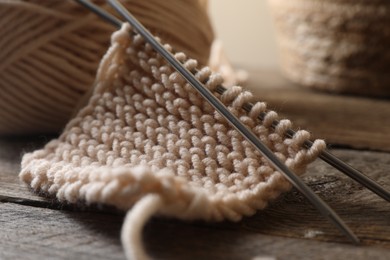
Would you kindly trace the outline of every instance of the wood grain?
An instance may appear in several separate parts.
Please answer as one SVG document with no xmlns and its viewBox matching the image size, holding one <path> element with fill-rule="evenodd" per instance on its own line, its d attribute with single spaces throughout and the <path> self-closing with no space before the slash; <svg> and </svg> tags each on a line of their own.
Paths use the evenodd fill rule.
<svg viewBox="0 0 390 260">
<path fill-rule="evenodd" d="M 267 71 L 261 70 L 252 70 L 250 73 L 250 80 L 248 83 L 248 87 L 260 100 L 268 103 L 270 108 L 274 109 L 282 116 L 291 120 L 294 124 L 296 128 L 302 128 L 311 131 L 316 138 L 325 139 L 328 143 L 338 145 L 351 147 L 361 149 L 366 149 L 386 151 L 390 151 L 390 99 L 375 99 L 360 97 L 335 95 L 300 87 L 284 79 L 280 73 L 274 70 Z"/>
<path fill-rule="evenodd" d="M 200 224 L 190 224 L 172 220 L 154 219 L 146 227 L 144 233 L 144 239 L 147 250 L 155 259 L 251 259 L 261 256 L 274 257 L 278 259 L 351 259 L 389 259 L 390 251 L 379 247 L 358 247 L 346 244 L 330 243 L 325 243 L 312 240 L 306 240 L 265 235 L 253 231 L 224 228 L 220 226 Z M 124 259 L 119 237 L 122 216 L 99 213 L 77 212 L 69 212 L 3 203 L 0 207 L 1 212 L 0 219 L 0 259 Z"/>
<path fill-rule="evenodd" d="M 237 223 L 226 222 L 214 224 L 199 222 L 187 223 L 172 219 L 156 218 L 147 225 L 144 231 L 145 244 L 149 253 L 157 259 L 250 259 L 261 256 L 270 256 L 279 259 L 344 259 L 348 258 L 363 259 L 390 259 L 390 211 L 389 204 L 323 163 L 319 161 L 311 165 L 304 179 L 315 191 L 337 211 L 362 240 L 363 245 L 358 247 L 348 244 L 344 236 L 325 219 L 294 189 L 272 203 L 267 209 Z M 114 210 L 96 205 L 89 207 L 69 206 L 32 194 L 26 186 L 18 181 L 20 155 L 24 152 L 40 146 L 48 139 L 28 139 L 0 140 L 0 259 L 124 259 L 119 239 L 120 228 L 124 214 Z M 390 153 L 366 151 L 336 150 L 336 155 L 360 169 L 390 190 Z"/>
</svg>

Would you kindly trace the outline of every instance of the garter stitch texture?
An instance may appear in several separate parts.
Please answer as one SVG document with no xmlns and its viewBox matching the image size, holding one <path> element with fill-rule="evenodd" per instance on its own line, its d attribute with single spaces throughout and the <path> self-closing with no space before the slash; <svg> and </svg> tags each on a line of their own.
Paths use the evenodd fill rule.
<svg viewBox="0 0 390 260">
<path fill-rule="evenodd" d="M 30 185 L 34 190 L 54 195 L 61 201 L 109 204 L 129 211 L 122 232 L 122 241 L 128 258 L 143 259 L 147 257 L 143 250 L 140 236 L 143 225 L 153 213 L 187 220 L 200 219 L 211 221 L 231 220 L 236 221 L 265 207 L 269 201 L 291 188 L 289 182 L 278 172 L 235 130 L 175 71 L 138 35 L 130 36 L 131 27 L 125 23 L 121 30 L 113 34 L 111 47 L 103 59 L 97 74 L 95 90 L 88 104 L 69 123 L 60 137 L 48 143 L 43 149 L 25 155 L 22 162 L 21 179 Z M 235 85 L 218 98 L 236 115 L 292 170 L 297 174 L 303 173 L 307 164 L 316 158 L 325 146 L 323 141 L 317 139 L 309 150 L 302 148 L 303 142 L 309 138 L 309 133 L 301 130 L 292 138 L 286 138 L 284 132 L 292 126 L 289 120 L 281 120 L 274 131 L 270 125 L 278 117 L 274 111 L 268 112 L 263 123 L 257 119 L 259 114 L 266 111 L 266 105 L 261 102 L 255 103 L 249 114 L 241 108 L 244 103 L 253 101 L 252 94 Z M 207 68 L 197 69 L 197 61 L 188 58 L 182 53 L 174 53 L 175 57 L 191 71 L 197 70 L 196 77 L 212 91 L 223 82 L 221 77 Z M 167 50 L 172 51 L 170 45 L 164 45 Z"/>
</svg>

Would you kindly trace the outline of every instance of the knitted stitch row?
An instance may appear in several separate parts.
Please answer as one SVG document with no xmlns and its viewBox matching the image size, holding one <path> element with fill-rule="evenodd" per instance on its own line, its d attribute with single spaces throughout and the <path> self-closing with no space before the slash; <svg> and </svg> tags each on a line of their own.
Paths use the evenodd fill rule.
<svg viewBox="0 0 390 260">
<path fill-rule="evenodd" d="M 21 179 L 30 185 L 34 190 L 54 195 L 61 201 L 111 204 L 123 210 L 130 210 L 123 229 L 123 242 L 129 258 L 145 258 L 140 237 L 143 224 L 153 213 L 185 219 L 201 219 L 211 221 L 219 221 L 226 219 L 237 221 L 265 207 L 268 202 L 291 188 L 291 184 L 277 171 L 218 113 L 138 35 L 130 37 L 131 27 L 125 23 L 122 29 L 112 35 L 112 45 L 103 59 L 97 74 L 95 90 L 87 105 L 69 123 L 60 137 L 50 142 L 42 149 L 25 155 L 22 162 Z M 316 140 L 310 149 L 302 148 L 303 142 L 311 137 L 305 130 L 298 131 L 293 138 L 286 137 L 285 131 L 292 126 L 290 120 L 281 120 L 274 130 L 271 124 L 278 118 L 275 112 L 266 110 L 266 103 L 256 102 L 249 113 L 242 108 L 243 104 L 254 101 L 251 93 L 236 85 L 217 97 L 273 151 L 275 155 L 297 174 L 303 173 L 308 163 L 314 160 L 325 147 L 323 140 Z M 188 70 L 196 72 L 196 77 L 213 92 L 218 85 L 222 84 L 222 78 L 207 68 L 197 69 L 197 61 L 188 58 L 182 53 L 173 54 Z M 257 117 L 264 112 L 268 113 L 261 123 Z M 167 50 L 172 51 L 170 45 L 164 45 Z"/>
</svg>

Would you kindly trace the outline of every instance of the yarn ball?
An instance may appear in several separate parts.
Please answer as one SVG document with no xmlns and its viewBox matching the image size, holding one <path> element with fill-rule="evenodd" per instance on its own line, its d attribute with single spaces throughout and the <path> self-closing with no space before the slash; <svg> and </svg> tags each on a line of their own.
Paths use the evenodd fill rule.
<svg viewBox="0 0 390 260">
<path fill-rule="evenodd" d="M 282 70 L 289 79 L 303 86 L 334 93 L 350 94 L 374 97 L 390 97 L 390 75 L 389 71 L 390 61 L 390 1 L 384 0 L 293 0 L 289 1 L 279 0 L 269 0 L 272 11 L 279 40 Z"/>
<path fill-rule="evenodd" d="M 93 86 L 97 68 L 100 61 L 109 46 L 110 36 L 116 28 L 101 19 L 72 0 L 25 0 L 21 1 L 0 1 L 0 69 L 0 135 L 54 133 L 60 132 L 78 107 L 80 102 Z M 182 51 L 199 60 L 201 64 L 207 64 L 211 45 L 214 37 L 206 9 L 207 2 L 203 0 L 189 0 L 185 1 L 171 0 L 160 1 L 156 0 L 122 0 L 123 4 L 148 28 L 155 34 L 171 44 L 177 50 Z M 93 1 L 107 10 L 113 11 L 101 0 Z"/>
</svg>

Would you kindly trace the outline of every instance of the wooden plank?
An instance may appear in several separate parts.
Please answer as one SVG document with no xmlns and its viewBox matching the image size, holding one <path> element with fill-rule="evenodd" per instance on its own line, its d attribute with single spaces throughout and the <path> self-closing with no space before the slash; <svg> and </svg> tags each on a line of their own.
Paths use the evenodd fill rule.
<svg viewBox="0 0 390 260">
<path fill-rule="evenodd" d="M 311 165 L 305 178 L 306 182 L 338 212 L 341 216 L 363 240 L 364 244 L 370 245 L 374 244 L 384 247 L 390 247 L 390 211 L 389 204 L 346 177 L 337 173 L 337 171 L 324 163 L 318 161 Z M 346 242 L 345 238 L 304 199 L 299 193 L 293 190 L 276 201 L 269 207 L 250 218 L 245 219 L 237 224 L 226 223 L 220 227 L 226 229 L 247 230 L 251 232 L 288 237 L 305 238 L 313 240 L 335 241 Z M 0 201 L 32 206 L 58 209 L 65 208 L 77 210 L 80 205 L 72 207 L 35 195 L 28 190 L 24 184 L 20 183 L 17 177 L 20 157 L 16 159 L 12 154 L 20 154 L 17 150 L 25 150 L 25 146 L 38 146 L 38 143 L 27 139 L 24 145 L 17 141 L 15 146 L 10 142 L 4 142 L 0 149 L 0 153 L 4 154 L 4 150 L 13 151 L 7 154 L 9 161 L 4 157 L 0 163 Z M 357 167 L 382 184 L 390 190 L 390 176 L 388 172 L 390 164 L 390 154 L 386 153 L 343 150 L 335 151 L 339 157 Z M 96 206 L 87 210 L 97 211 Z M 113 212 L 109 208 L 107 212 Z M 84 211 L 86 207 L 81 207 Z"/>
<path fill-rule="evenodd" d="M 283 78 L 280 73 L 274 70 L 251 70 L 248 84 L 248 88 L 262 101 L 266 101 L 272 109 L 278 112 L 282 116 L 289 119 L 294 123 L 295 127 L 309 130 L 313 133 L 315 137 L 324 139 L 329 143 L 363 149 L 367 148 L 377 150 L 390 151 L 390 103 L 389 99 L 375 99 L 360 97 L 335 95 L 317 91 L 297 86 Z"/>
<path fill-rule="evenodd" d="M 122 220 L 122 216 L 98 214 L 87 212 L 70 212 L 18 205 L 11 203 L 0 203 L 0 209 L 1 213 L 0 218 L 0 259 L 125 259 L 119 241 L 118 231 L 120 228 Z"/>
<path fill-rule="evenodd" d="M 273 259 L 390 259 L 390 250 L 376 247 L 357 247 L 349 244 L 327 243 L 310 240 L 287 238 L 265 235 L 251 230 L 231 228 L 224 228 L 228 223 L 221 225 L 204 224 L 199 222 L 190 224 L 174 220 L 154 219 L 146 227 L 144 231 L 144 240 L 148 253 L 156 259 L 253 259 L 257 257 L 269 257 Z M 25 206 L 9 203 L 0 203 L 0 259 L 125 259 L 119 240 L 120 229 L 123 216 L 119 215 L 62 211 Z"/>
</svg>

